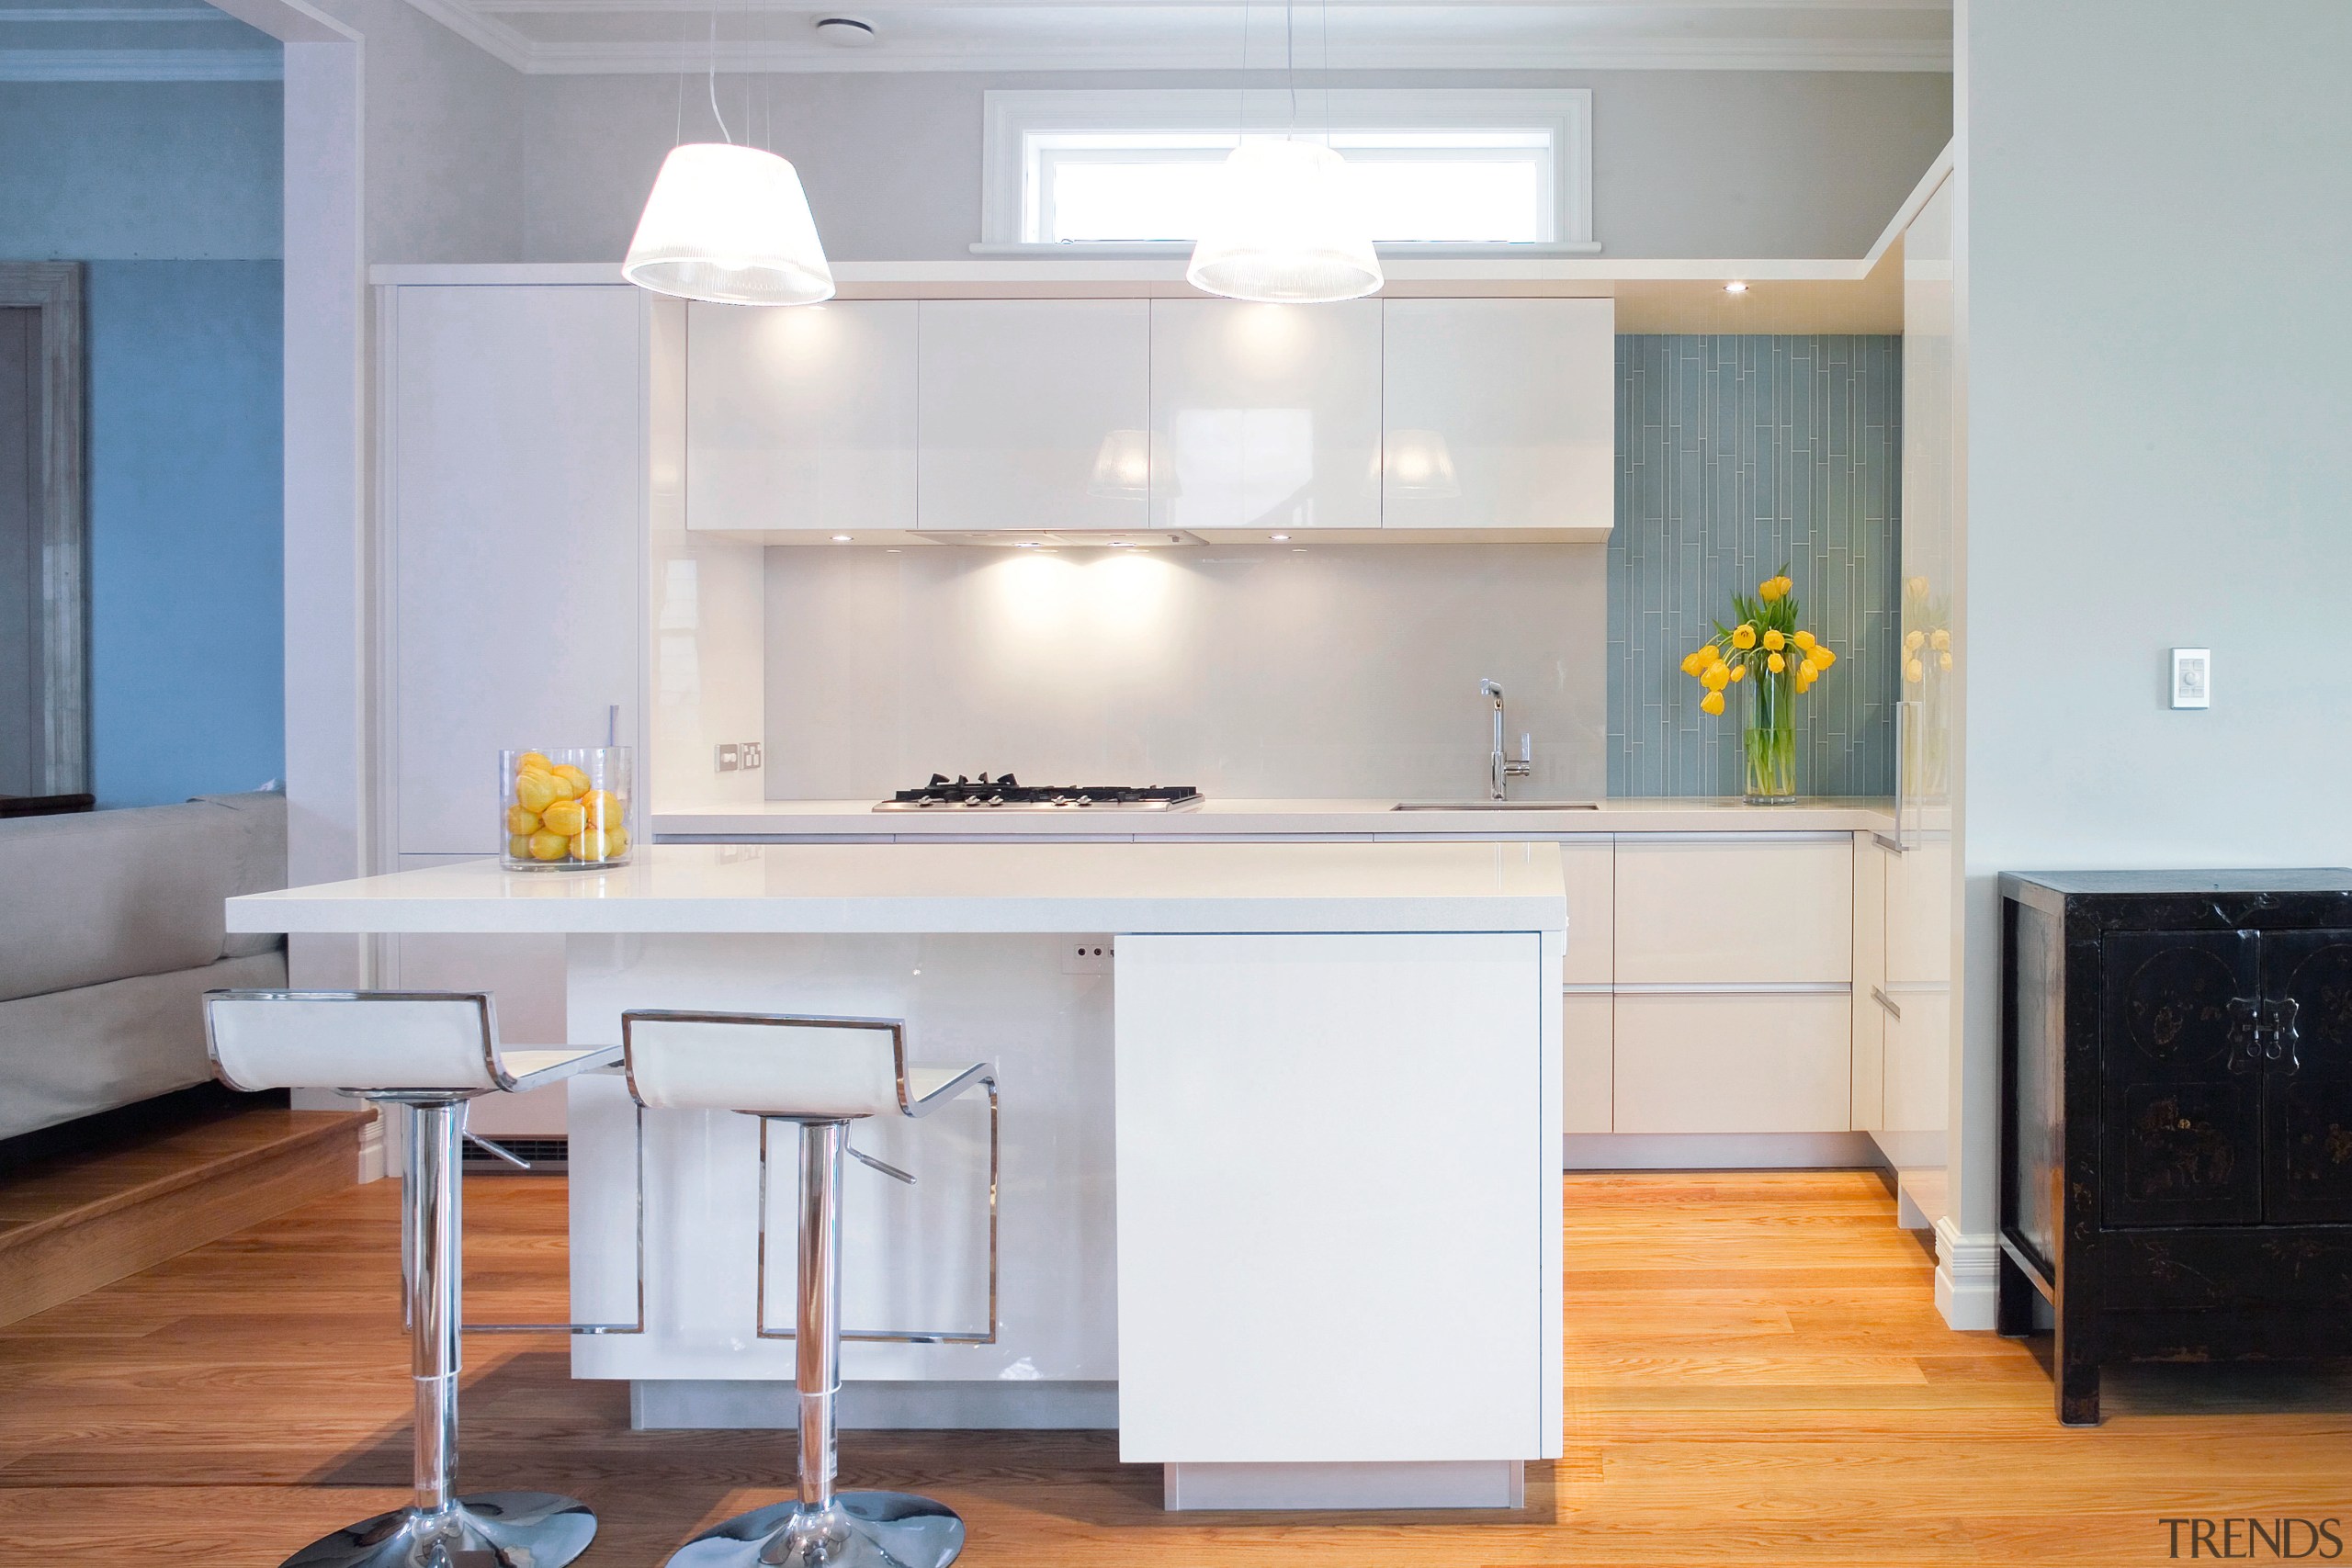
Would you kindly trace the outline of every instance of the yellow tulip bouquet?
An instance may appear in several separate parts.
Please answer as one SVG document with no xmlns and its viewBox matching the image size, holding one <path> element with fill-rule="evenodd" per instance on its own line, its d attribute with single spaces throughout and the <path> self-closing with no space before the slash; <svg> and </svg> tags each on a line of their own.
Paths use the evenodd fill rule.
<svg viewBox="0 0 2352 1568">
<path fill-rule="evenodd" d="M 1728 687 L 1745 683 L 1750 692 L 1749 720 L 1745 735 L 1747 800 L 1751 804 L 1784 804 L 1796 799 L 1793 698 L 1806 692 L 1837 660 L 1837 654 L 1810 631 L 1797 627 L 1798 608 L 1792 595 L 1793 583 L 1784 568 L 1759 585 L 1754 597 L 1733 595 L 1734 625 L 1715 624 L 1716 635 L 1683 659 L 1681 670 L 1706 688 L 1699 705 L 1709 716 L 1724 713 Z"/>
</svg>

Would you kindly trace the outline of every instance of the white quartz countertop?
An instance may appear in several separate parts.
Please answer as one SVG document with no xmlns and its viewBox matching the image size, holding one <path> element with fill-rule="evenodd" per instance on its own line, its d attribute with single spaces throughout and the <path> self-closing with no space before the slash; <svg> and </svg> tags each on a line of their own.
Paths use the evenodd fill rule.
<svg viewBox="0 0 2352 1568">
<path fill-rule="evenodd" d="M 1893 831 L 1893 803 L 1882 798 L 1807 798 L 1787 807 L 1752 807 L 1733 797 L 1626 797 L 1600 800 L 1589 809 L 1544 809 L 1539 803 L 1514 803 L 1514 809 L 1396 810 L 1394 799 L 1212 800 L 1184 810 L 933 808 L 914 811 L 875 811 L 872 801 L 774 801 L 658 810 L 651 815 L 652 832 L 660 839 L 744 840 L 874 837 L 921 839 L 1337 837 L 1362 840 L 1394 837 L 1480 837 L 1654 832 Z"/>
<path fill-rule="evenodd" d="M 226 901 L 231 931 L 311 933 L 1054 933 L 1566 931 L 1566 885 L 1556 845 L 1525 841 L 1385 843 L 1027 843 L 657 845 L 640 848 L 629 865 L 612 872 L 506 872 L 492 859 L 235 897 Z"/>
</svg>

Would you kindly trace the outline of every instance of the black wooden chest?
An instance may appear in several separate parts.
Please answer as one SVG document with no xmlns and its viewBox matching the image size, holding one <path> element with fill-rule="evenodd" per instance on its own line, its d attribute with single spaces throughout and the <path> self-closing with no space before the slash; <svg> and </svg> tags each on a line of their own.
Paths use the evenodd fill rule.
<svg viewBox="0 0 2352 1568">
<path fill-rule="evenodd" d="M 2070 1425 L 2098 1422 L 2102 1361 L 2352 1355 L 2352 870 L 2004 874 L 1999 1317 L 2002 1333 L 2026 1333 L 2037 1289 L 2053 1305 L 2058 1415 Z"/>
</svg>

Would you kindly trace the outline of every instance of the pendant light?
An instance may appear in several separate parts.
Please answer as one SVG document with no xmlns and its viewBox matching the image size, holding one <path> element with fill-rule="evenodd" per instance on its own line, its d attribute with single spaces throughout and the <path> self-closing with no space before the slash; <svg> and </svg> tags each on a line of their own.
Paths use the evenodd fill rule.
<svg viewBox="0 0 2352 1568">
<path fill-rule="evenodd" d="M 665 159 L 646 203 L 622 269 L 628 281 L 657 293 L 693 300 L 764 306 L 809 304 L 831 298 L 836 288 L 799 177 L 790 162 L 761 148 L 734 144 L 729 136 L 725 141 L 676 144 Z M 728 134 L 718 111 L 714 13 L 710 100 L 723 137 Z"/>
<path fill-rule="evenodd" d="M 1290 81 L 1292 133 L 1283 139 L 1242 140 L 1225 162 L 1207 223 L 1198 240 L 1186 275 L 1188 282 L 1205 292 L 1250 301 L 1282 303 L 1332 302 L 1363 297 L 1380 290 L 1385 279 L 1366 226 L 1358 209 L 1343 160 L 1329 144 L 1328 87 L 1325 141 L 1296 140 L 1296 89 Z M 1292 72 L 1293 11 L 1285 0 L 1285 73 Z M 1245 6 L 1244 64 L 1246 69 L 1248 15 Z"/>
</svg>

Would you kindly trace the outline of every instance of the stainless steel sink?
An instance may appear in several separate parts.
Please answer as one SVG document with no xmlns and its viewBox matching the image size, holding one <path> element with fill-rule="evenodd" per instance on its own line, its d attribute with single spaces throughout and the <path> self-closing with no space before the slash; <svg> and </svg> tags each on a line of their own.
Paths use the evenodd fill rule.
<svg viewBox="0 0 2352 1568">
<path fill-rule="evenodd" d="M 1476 800 L 1447 802 L 1400 802 L 1392 807 L 1392 810 L 1402 812 L 1434 811 L 1549 811 L 1598 810 L 1597 801 L 1527 800 Z"/>
</svg>

